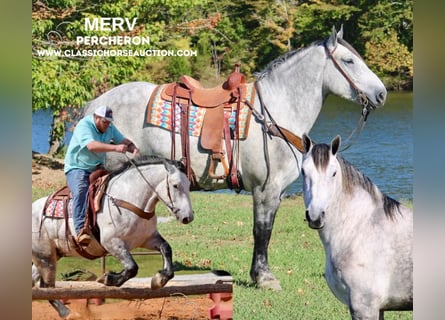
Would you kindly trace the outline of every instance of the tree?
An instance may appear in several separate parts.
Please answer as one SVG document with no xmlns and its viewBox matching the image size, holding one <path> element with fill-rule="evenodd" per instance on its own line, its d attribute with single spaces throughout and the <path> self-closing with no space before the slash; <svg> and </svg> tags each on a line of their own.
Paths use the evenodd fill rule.
<svg viewBox="0 0 445 320">
<path fill-rule="evenodd" d="M 380 1 L 376 4 L 370 3 L 365 12 L 358 20 L 361 37 L 365 46 L 365 57 L 371 66 L 383 80 L 386 85 L 389 89 L 396 90 L 407 89 L 412 91 L 413 71 L 413 26 L 412 1 L 395 1 L 385 0 Z"/>
<path fill-rule="evenodd" d="M 51 140 L 50 153 L 58 151 L 63 147 L 62 138 L 65 131 L 65 116 L 80 108 L 89 100 L 111 88 L 121 83 L 137 79 L 152 65 L 159 64 L 160 58 L 146 59 L 139 57 L 114 57 L 63 55 L 44 56 L 39 54 L 43 50 L 60 50 L 75 53 L 83 49 L 105 49 L 102 45 L 83 45 L 76 42 L 76 36 L 149 36 L 152 40 L 151 49 L 162 49 L 166 42 L 168 28 L 165 22 L 177 19 L 179 14 L 195 5 L 202 4 L 205 0 L 152 0 L 146 1 L 140 0 L 91 3 L 85 0 L 48 0 L 44 2 L 37 0 L 32 3 L 32 110 L 50 109 L 54 116 Z M 118 17 L 131 19 L 138 17 L 138 23 L 133 30 L 124 30 L 118 29 L 110 31 L 96 30 L 86 30 L 84 22 L 86 18 L 92 19 L 101 17 Z M 134 49 L 134 45 L 109 45 L 105 48 L 118 50 Z"/>
<path fill-rule="evenodd" d="M 50 109 L 54 115 L 51 153 L 64 146 L 61 139 L 65 130 L 65 120 L 88 101 L 115 86 L 124 82 L 139 80 L 157 83 L 176 81 L 181 74 L 189 74 L 201 80 L 208 86 L 219 84 L 233 69 L 234 64 L 241 62 L 241 70 L 250 80 L 254 72 L 261 71 L 269 62 L 288 51 L 309 45 L 313 41 L 328 36 L 332 26 L 345 25 L 346 38 L 364 57 L 371 68 L 382 78 L 389 89 L 411 89 L 413 74 L 412 68 L 413 34 L 412 1 L 334 0 L 240 0 L 235 2 L 227 0 L 128 0 L 91 2 L 87 0 L 33 0 L 32 11 L 32 110 Z M 138 45 L 90 45 L 76 43 L 76 36 L 108 36 L 149 37 L 151 44 L 142 49 L 192 49 L 198 52 L 197 57 L 187 57 L 83 56 L 41 56 L 38 50 L 71 50 L 96 49 L 123 50 L 140 49 Z M 85 20 L 103 17 L 138 18 L 133 29 L 91 30 L 85 27 Z"/>
</svg>

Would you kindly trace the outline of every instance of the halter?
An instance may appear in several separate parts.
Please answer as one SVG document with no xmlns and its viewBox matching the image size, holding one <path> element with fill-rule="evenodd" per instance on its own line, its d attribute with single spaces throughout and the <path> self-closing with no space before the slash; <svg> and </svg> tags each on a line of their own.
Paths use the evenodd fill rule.
<svg viewBox="0 0 445 320">
<path fill-rule="evenodd" d="M 327 54 L 337 69 L 343 76 L 347 80 L 350 85 L 357 93 L 358 102 L 362 105 L 362 110 L 361 115 L 355 127 L 349 136 L 346 140 L 345 147 L 343 147 L 341 151 L 343 151 L 351 147 L 356 141 L 358 139 L 366 124 L 367 118 L 371 110 L 377 109 L 376 107 L 369 99 L 363 91 L 358 88 L 344 70 L 339 64 L 334 57 L 333 54 L 337 48 L 337 45 L 331 52 L 327 46 L 327 40 L 323 44 Z M 352 141 L 353 136 L 356 132 L 359 126 L 361 127 L 356 136 Z"/>
<path fill-rule="evenodd" d="M 290 148 L 294 157 L 299 162 L 294 150 L 290 147 L 293 146 L 302 153 L 304 153 L 304 149 L 301 138 L 297 136 L 288 130 L 278 125 L 271 115 L 266 104 L 262 101 L 261 92 L 258 87 L 258 82 L 255 80 L 255 87 L 260 102 L 261 112 L 259 112 L 246 100 L 243 101 L 251 110 L 257 121 L 263 125 L 263 138 L 265 150 L 265 158 L 267 170 L 267 175 L 263 185 L 263 190 L 268 180 L 270 171 L 269 164 L 268 147 L 266 135 L 275 136 L 282 138 Z M 367 118 L 371 110 L 376 109 L 376 107 L 369 99 L 363 91 L 358 88 L 347 74 L 338 63 L 333 56 L 333 52 L 338 48 L 336 47 L 330 52 L 325 41 L 323 44 L 326 51 L 336 67 L 357 93 L 358 101 L 362 106 L 362 111 L 359 120 L 349 136 L 346 140 L 347 144 L 341 151 L 345 150 L 352 146 L 358 138 L 366 125 Z M 356 135 L 355 139 L 351 141 L 353 136 L 362 122 L 360 129 Z M 265 120 L 268 116 L 269 121 Z"/>
</svg>

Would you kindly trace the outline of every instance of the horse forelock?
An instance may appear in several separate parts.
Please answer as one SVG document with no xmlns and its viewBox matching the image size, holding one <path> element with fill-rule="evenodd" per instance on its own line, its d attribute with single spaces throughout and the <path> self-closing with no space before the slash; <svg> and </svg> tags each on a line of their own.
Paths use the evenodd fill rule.
<svg viewBox="0 0 445 320">
<path fill-rule="evenodd" d="M 366 176 L 341 156 L 337 154 L 337 159 L 340 165 L 343 179 L 343 185 L 344 191 L 350 194 L 352 193 L 353 187 L 358 186 L 370 194 L 370 195 L 375 202 L 382 201 L 385 214 L 389 219 L 393 220 L 397 212 L 401 214 L 400 207 L 400 203 L 393 199 L 382 193 L 374 183 Z"/>
<path fill-rule="evenodd" d="M 319 170 L 325 171 L 329 162 L 330 154 L 330 149 L 329 145 L 325 144 L 318 144 L 314 145 L 311 152 L 313 160 L 315 167 Z"/>
</svg>

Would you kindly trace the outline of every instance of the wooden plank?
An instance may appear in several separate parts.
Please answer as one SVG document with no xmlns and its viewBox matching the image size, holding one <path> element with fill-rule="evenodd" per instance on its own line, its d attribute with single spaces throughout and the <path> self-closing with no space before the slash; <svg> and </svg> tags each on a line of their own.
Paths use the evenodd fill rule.
<svg viewBox="0 0 445 320">
<path fill-rule="evenodd" d="M 106 298 L 129 299 L 148 299 L 176 295 L 195 295 L 211 293 L 232 293 L 232 276 L 216 276 L 212 274 L 199 274 L 197 275 L 183 275 L 177 276 L 170 280 L 166 287 L 155 290 L 150 289 L 151 278 L 136 278 L 128 280 L 122 287 L 108 287 L 94 281 L 56 281 L 56 288 L 32 288 L 32 300 L 72 299 Z"/>
</svg>

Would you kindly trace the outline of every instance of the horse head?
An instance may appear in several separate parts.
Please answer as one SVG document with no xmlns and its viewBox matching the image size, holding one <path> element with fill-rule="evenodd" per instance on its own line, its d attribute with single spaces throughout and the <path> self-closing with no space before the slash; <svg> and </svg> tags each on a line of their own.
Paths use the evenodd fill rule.
<svg viewBox="0 0 445 320">
<path fill-rule="evenodd" d="M 166 160 L 164 163 L 165 168 L 167 172 L 166 182 L 167 188 L 165 188 L 166 192 L 164 201 L 169 209 L 182 224 L 187 224 L 193 221 L 194 215 L 191 205 L 190 194 L 190 183 L 186 175 L 180 170 L 178 166 Z"/>
<path fill-rule="evenodd" d="M 324 81 L 324 85 L 331 92 L 348 100 L 359 102 L 367 108 L 372 109 L 384 105 L 387 93 L 385 86 L 377 76 L 370 70 L 361 57 L 352 46 L 343 39 L 343 26 L 337 33 L 334 26 L 331 34 L 324 44 L 330 62 L 327 66 Z"/>
<path fill-rule="evenodd" d="M 330 145 L 324 144 L 318 144 L 314 145 L 311 139 L 305 133 L 303 136 L 303 144 L 305 151 L 302 166 L 303 185 L 304 199 L 306 210 L 306 217 L 309 227 L 315 229 L 319 229 L 323 228 L 325 224 L 326 214 L 329 209 L 335 202 L 335 191 L 338 187 L 338 183 L 341 183 L 341 169 L 336 157 L 338 151 L 340 146 L 341 140 L 340 136 L 336 136 L 332 141 Z"/>
</svg>

